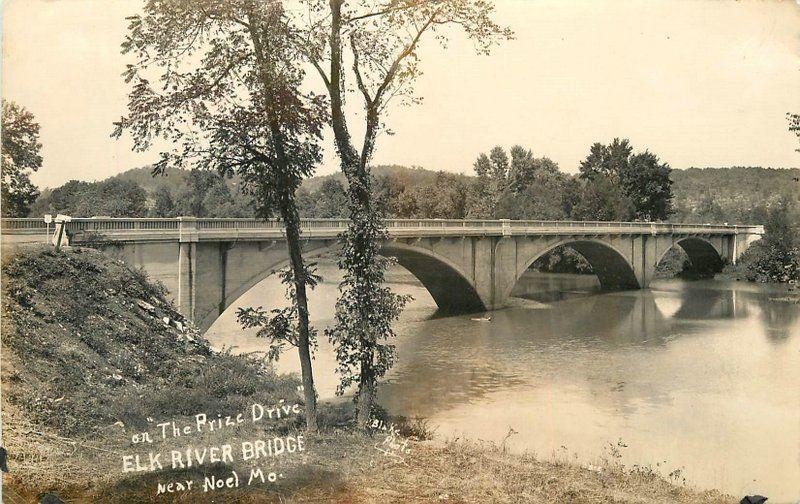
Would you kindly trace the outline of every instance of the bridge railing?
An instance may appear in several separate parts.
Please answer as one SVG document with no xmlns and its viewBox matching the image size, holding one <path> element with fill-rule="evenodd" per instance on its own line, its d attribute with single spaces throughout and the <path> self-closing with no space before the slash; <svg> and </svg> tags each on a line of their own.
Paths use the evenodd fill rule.
<svg viewBox="0 0 800 504">
<path fill-rule="evenodd" d="M 2 227 L 0 228 L 3 232 L 10 231 L 10 232 L 17 231 L 42 231 L 46 229 L 48 225 L 42 218 L 2 218 Z"/>
<path fill-rule="evenodd" d="M 750 225 L 730 225 L 690 223 L 646 222 L 507 220 L 471 219 L 462 220 L 451 219 L 387 219 L 385 223 L 390 232 L 394 230 L 427 230 L 444 229 L 456 232 L 460 229 L 485 230 L 517 232 L 523 229 L 567 229 L 576 228 L 601 230 L 605 232 L 614 229 L 628 229 L 632 231 L 668 233 L 673 232 L 729 232 L 763 234 L 763 227 Z M 66 224 L 66 229 L 73 233 L 86 232 L 106 233 L 110 232 L 163 231 L 177 231 L 189 226 L 199 231 L 252 230 L 274 230 L 279 233 L 283 228 L 282 221 L 275 219 L 266 220 L 237 218 L 194 218 L 190 217 L 168 218 L 120 218 L 95 217 L 91 218 L 74 218 Z M 8 234 L 29 234 L 46 232 L 48 225 L 42 218 L 4 218 L 2 222 L 2 232 Z M 306 230 L 332 231 L 345 229 L 350 221 L 346 219 L 302 218 L 301 227 Z"/>
</svg>

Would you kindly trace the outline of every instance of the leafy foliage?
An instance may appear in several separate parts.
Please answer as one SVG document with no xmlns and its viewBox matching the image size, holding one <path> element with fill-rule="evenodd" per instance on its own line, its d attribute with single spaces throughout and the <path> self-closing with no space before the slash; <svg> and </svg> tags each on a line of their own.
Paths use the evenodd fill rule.
<svg viewBox="0 0 800 504">
<path fill-rule="evenodd" d="M 657 156 L 647 151 L 635 155 L 628 139 L 615 138 L 609 145 L 596 143 L 591 146 L 589 155 L 580 165 L 580 178 L 587 181 L 584 193 L 585 206 L 578 212 L 581 218 L 589 220 L 666 220 L 672 212 L 672 182 L 670 177 L 671 169 L 668 164 L 660 162 Z M 590 214 L 596 212 L 596 219 L 591 219 Z"/>
<path fill-rule="evenodd" d="M 303 178 L 311 174 L 321 155 L 317 142 L 325 117 L 324 98 L 298 91 L 305 72 L 297 62 L 299 55 L 289 40 L 284 13 L 278 4 L 249 1 L 227 3 L 210 0 L 195 2 L 163 1 L 148 2 L 145 17 L 135 16 L 130 19 L 129 34 L 122 51 L 134 55 L 138 62 L 128 67 L 125 77 L 132 86 L 128 115 L 117 122 L 114 134 L 119 137 L 125 129 L 132 131 L 136 150 L 147 150 L 156 138 L 168 140 L 180 147 L 163 153 L 153 170 L 160 174 L 170 167 L 191 166 L 198 170 L 208 169 L 223 175 L 238 174 L 259 205 L 259 216 L 269 216 L 279 206 L 283 193 L 278 187 L 283 178 L 293 193 Z M 147 76 L 158 70 L 158 88 Z M 284 175 L 284 163 L 291 172 Z M 198 176 L 197 183 L 208 184 Z"/>
<path fill-rule="evenodd" d="M 186 184 L 177 194 L 175 204 L 175 211 L 176 215 L 203 217 L 255 217 L 253 197 L 248 194 L 242 194 L 236 198 L 223 176 L 218 173 L 205 170 L 191 169 L 186 179 Z"/>
<path fill-rule="evenodd" d="M 299 323 L 299 308 L 296 293 L 296 282 L 292 268 L 288 267 L 279 271 L 278 275 L 281 281 L 286 287 L 286 299 L 290 301 L 290 306 L 282 308 L 275 308 L 268 312 L 261 306 L 257 307 L 240 307 L 237 311 L 237 321 L 245 328 L 259 328 L 255 336 L 267 339 L 271 345 L 267 356 L 271 360 L 277 360 L 287 344 L 298 347 L 302 344 Z M 304 273 L 306 286 L 312 290 L 323 279 L 314 272 L 314 263 L 307 265 Z M 308 327 L 308 334 L 309 343 L 312 348 L 316 348 L 316 330 L 312 327 Z"/>
<path fill-rule="evenodd" d="M 770 208 L 765 226 L 765 234 L 761 241 L 760 246 L 755 248 L 752 254 L 752 259 L 745 261 L 748 279 L 757 281 L 800 282 L 800 224 L 791 218 L 791 201 L 787 198 L 783 198 Z"/>
<path fill-rule="evenodd" d="M 770 208 L 784 198 L 789 201 L 789 218 L 800 222 L 800 169 L 778 169 L 755 167 L 731 167 L 729 168 L 693 168 L 672 171 L 675 213 L 671 220 L 677 222 L 697 222 L 701 223 L 720 222 L 747 224 L 762 224 L 766 222 Z"/>
<path fill-rule="evenodd" d="M 373 190 L 374 198 L 381 211 L 386 214 L 403 218 L 428 218 L 461 219 L 465 218 L 467 210 L 467 200 L 470 187 L 465 177 L 439 171 L 435 173 L 429 183 L 421 184 L 405 183 L 403 178 L 384 175 L 377 177 Z"/>
<path fill-rule="evenodd" d="M 800 114 L 787 113 L 787 118 L 790 124 L 789 127 L 789 131 L 795 133 L 800 141 Z M 800 152 L 800 148 L 797 149 L 797 151 Z"/>
<path fill-rule="evenodd" d="M 628 221 L 634 212 L 632 202 L 621 193 L 618 183 L 615 183 L 615 177 L 607 176 L 597 176 L 591 180 L 586 181 L 582 184 L 578 201 L 572 209 L 571 217 L 576 220 L 595 221 Z"/>
<path fill-rule="evenodd" d="M 671 170 L 668 164 L 660 162 L 656 155 L 647 151 L 630 156 L 627 164 L 623 165 L 620 175 L 620 185 L 622 192 L 632 203 L 634 219 L 650 221 L 655 220 L 666 220 L 672 213 L 672 194 L 670 174 Z"/>
<path fill-rule="evenodd" d="M 309 217 L 330 218 L 339 218 L 346 217 L 348 202 L 347 192 L 343 184 L 335 178 L 326 178 L 318 190 L 312 194 L 305 191 L 304 196 L 305 200 L 298 204 L 302 212 Z"/>
<path fill-rule="evenodd" d="M 4 217 L 24 217 L 28 215 L 29 208 L 38 196 L 38 191 L 30 180 L 30 173 L 36 171 L 42 166 L 41 147 L 39 140 L 39 126 L 31 112 L 13 102 L 2 99 L 2 172 L 1 183 L 2 193 L 2 212 Z"/>
<path fill-rule="evenodd" d="M 176 203 L 168 186 L 162 184 L 155 192 L 153 198 L 154 200 L 150 215 L 154 217 L 176 217 L 180 215 L 177 209 Z"/>
<path fill-rule="evenodd" d="M 786 249 L 778 247 L 773 243 L 763 239 L 750 246 L 740 259 L 736 269 L 742 271 L 746 279 L 750 281 L 761 282 L 800 282 L 800 247 L 796 246 Z"/>
<path fill-rule="evenodd" d="M 377 213 L 365 216 L 369 236 L 344 233 L 341 239 L 343 248 L 338 262 L 339 266 L 345 273 L 339 287 L 340 295 L 336 304 L 334 324 L 324 331 L 334 345 L 341 379 L 336 392 L 341 396 L 351 384 L 358 383 L 361 388 L 368 387 L 372 389 L 376 383 L 393 365 L 395 357 L 395 347 L 389 342 L 395 335 L 392 324 L 400 315 L 405 304 L 411 300 L 410 296 L 397 294 L 383 284 L 385 272 L 391 260 L 377 254 L 381 241 L 387 236 Z M 371 255 L 370 261 L 364 261 L 362 254 L 366 253 Z"/>
</svg>

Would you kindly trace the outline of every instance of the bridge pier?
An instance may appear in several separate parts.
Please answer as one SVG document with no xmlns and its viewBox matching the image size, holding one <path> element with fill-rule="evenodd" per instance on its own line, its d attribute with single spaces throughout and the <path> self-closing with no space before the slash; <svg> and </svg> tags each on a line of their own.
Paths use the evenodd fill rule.
<svg viewBox="0 0 800 504">
<path fill-rule="evenodd" d="M 195 289 L 196 281 L 195 277 L 196 269 L 196 243 L 188 242 L 180 242 L 178 252 L 178 288 L 175 301 L 181 313 L 190 320 L 194 320 L 195 316 Z"/>
<path fill-rule="evenodd" d="M 193 217 L 178 217 L 179 236 L 177 266 L 178 272 L 176 303 L 180 312 L 190 320 L 195 320 L 196 283 L 197 265 L 197 245 L 199 241 L 199 236 L 196 223 L 197 219 Z"/>
</svg>

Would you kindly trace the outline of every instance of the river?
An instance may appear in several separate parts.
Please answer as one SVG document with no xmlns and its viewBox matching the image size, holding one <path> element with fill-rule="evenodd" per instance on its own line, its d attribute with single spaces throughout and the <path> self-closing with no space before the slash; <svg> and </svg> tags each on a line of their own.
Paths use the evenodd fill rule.
<svg viewBox="0 0 800 504">
<path fill-rule="evenodd" d="M 406 272 L 398 268 L 390 274 L 395 290 L 415 296 L 397 324 L 398 362 L 380 388 L 379 402 L 392 413 L 425 417 L 440 438 L 463 437 L 500 442 L 514 429 L 506 444 L 511 450 L 532 452 L 541 458 L 596 464 L 603 459 L 652 468 L 677 482 L 700 488 L 716 488 L 737 496 L 759 493 L 770 497 L 770 502 L 795 502 L 800 499 L 800 305 L 780 300 L 787 296 L 787 286 L 736 282 L 661 280 L 644 290 L 599 294 L 594 276 L 529 274 L 514 290 L 529 300 L 517 299 L 512 307 L 491 313 L 491 321 L 475 321 L 473 315 L 438 317 L 432 297 Z M 284 289 L 271 277 L 243 296 L 206 334 L 215 347 L 234 347 L 236 352 L 263 351 L 266 343 L 237 327 L 234 306 L 280 306 Z M 321 329 L 332 320 L 339 273 L 332 264 L 320 264 L 324 281 L 310 296 L 313 325 Z M 314 362 L 315 381 L 322 399 L 332 397 L 336 386 L 335 357 L 330 344 L 321 335 Z M 276 367 L 283 373 L 299 370 L 295 351 L 282 356 Z"/>
</svg>

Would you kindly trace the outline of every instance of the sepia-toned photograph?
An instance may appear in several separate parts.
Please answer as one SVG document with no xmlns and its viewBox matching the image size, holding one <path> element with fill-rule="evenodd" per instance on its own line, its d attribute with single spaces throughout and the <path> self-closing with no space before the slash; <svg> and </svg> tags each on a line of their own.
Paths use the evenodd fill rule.
<svg viewBox="0 0 800 504">
<path fill-rule="evenodd" d="M 117 503 L 800 504 L 800 0 L 2 0 L 0 268 L 0 502 L 10 504 Z"/>
</svg>

